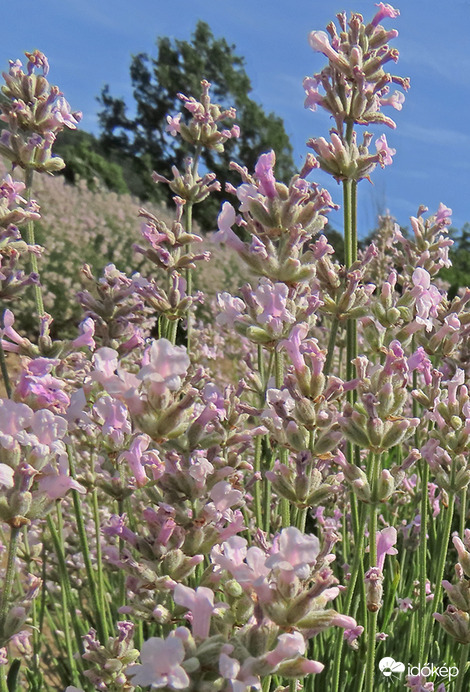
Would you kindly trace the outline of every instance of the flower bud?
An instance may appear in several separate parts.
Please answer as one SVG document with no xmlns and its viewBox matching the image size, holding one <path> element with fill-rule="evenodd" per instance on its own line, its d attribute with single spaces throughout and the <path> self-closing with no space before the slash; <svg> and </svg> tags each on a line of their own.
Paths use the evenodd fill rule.
<svg viewBox="0 0 470 692">
<path fill-rule="evenodd" d="M 433 613 L 433 617 L 439 622 L 446 632 L 452 636 L 456 641 L 462 644 L 470 644 L 470 617 L 469 613 L 459 610 L 454 605 L 449 605 L 444 614 Z"/>
<path fill-rule="evenodd" d="M 366 588 L 366 599 L 367 609 L 371 612 L 376 612 L 382 607 L 383 585 L 383 578 L 382 570 L 376 567 L 373 567 L 368 570 L 364 577 Z"/>
</svg>

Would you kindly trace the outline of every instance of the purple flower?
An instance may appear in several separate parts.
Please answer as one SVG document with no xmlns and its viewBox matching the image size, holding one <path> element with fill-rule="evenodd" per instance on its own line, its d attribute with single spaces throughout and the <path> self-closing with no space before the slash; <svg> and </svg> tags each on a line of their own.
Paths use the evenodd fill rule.
<svg viewBox="0 0 470 692">
<path fill-rule="evenodd" d="M 282 530 L 280 534 L 276 537 L 271 554 L 266 561 L 266 566 L 272 569 L 279 569 L 285 578 L 290 582 L 290 576 L 295 574 L 301 579 L 306 579 L 310 575 L 311 567 L 315 563 L 320 550 L 319 540 L 316 536 L 304 534 L 295 527 L 289 527 Z"/>
<path fill-rule="evenodd" d="M 274 650 L 271 651 L 266 657 L 266 661 L 275 668 L 284 660 L 294 659 L 305 654 L 306 646 L 304 638 L 300 632 L 293 631 L 295 632 L 282 634 L 278 638 L 278 642 Z M 321 666 L 320 670 L 322 670 L 324 666 L 319 664 Z"/>
<path fill-rule="evenodd" d="M 211 490 L 210 495 L 211 498 L 217 511 L 222 512 L 243 502 L 243 493 L 235 488 L 227 481 L 222 480 L 215 484 Z"/>
<path fill-rule="evenodd" d="M 128 451 L 123 451 L 119 456 L 118 461 L 126 460 L 129 465 L 129 467 L 136 481 L 137 487 L 142 487 L 149 481 L 145 471 L 145 462 L 144 453 L 147 449 L 151 439 L 146 435 L 140 433 L 132 442 Z"/>
<path fill-rule="evenodd" d="M 101 424 L 103 434 L 110 437 L 113 442 L 116 446 L 121 446 L 124 440 L 124 435 L 131 433 L 131 427 L 126 406 L 116 399 L 106 395 L 99 398 L 93 406 L 93 412 L 97 417 L 103 421 Z"/>
<path fill-rule="evenodd" d="M 96 344 L 93 338 L 95 331 L 95 324 L 92 318 L 88 317 L 81 322 L 79 326 L 80 336 L 73 340 L 71 345 L 75 348 L 87 347 L 91 349 L 89 350 L 94 350 Z"/>
<path fill-rule="evenodd" d="M 25 52 L 25 54 L 28 59 L 27 67 L 28 75 L 31 75 L 35 69 L 41 69 L 44 77 L 46 77 L 49 71 L 49 65 L 48 60 L 44 53 L 38 50 L 35 50 L 31 53 Z"/>
<path fill-rule="evenodd" d="M 445 226 L 450 225 L 451 221 L 452 209 L 448 208 L 442 203 L 440 203 L 438 210 L 435 217 L 435 221 L 436 225 L 441 226 Z"/>
<path fill-rule="evenodd" d="M 312 31 L 309 35 L 308 39 L 311 47 L 314 51 L 323 53 L 327 57 L 334 62 L 338 57 L 339 55 L 336 50 L 333 49 L 330 43 L 329 38 L 326 32 L 322 31 Z"/>
<path fill-rule="evenodd" d="M 390 165 L 393 163 L 392 156 L 396 155 L 396 150 L 388 146 L 385 134 L 384 134 L 375 141 L 377 152 L 379 156 L 379 164 L 383 169 L 386 165 Z"/>
<path fill-rule="evenodd" d="M 167 639 L 153 637 L 142 644 L 141 657 L 142 664 L 131 665 L 126 670 L 126 674 L 132 677 L 133 685 L 150 686 L 154 688 L 168 687 L 179 690 L 189 687 L 190 681 L 187 674 L 181 665 L 185 657 L 185 651 L 183 643 L 179 637 L 170 635 Z"/>
<path fill-rule="evenodd" d="M 301 352 L 301 345 L 307 334 L 309 329 L 308 325 L 305 323 L 300 323 L 295 325 L 292 329 L 288 339 L 283 340 L 279 343 L 279 347 L 286 350 L 296 371 L 301 372 L 305 371 L 306 367 L 304 359 Z"/>
<path fill-rule="evenodd" d="M 14 472 L 13 468 L 4 463 L 0 463 L 0 486 L 8 488 L 12 488 L 14 483 L 13 478 Z"/>
<path fill-rule="evenodd" d="M 397 554 L 397 549 L 393 547 L 396 543 L 397 539 L 397 533 L 395 527 L 387 527 L 376 533 L 377 557 L 377 562 L 376 566 L 383 571 L 385 556 L 386 554 L 391 555 Z"/>
<path fill-rule="evenodd" d="M 138 379 L 143 381 L 149 383 L 151 392 L 156 395 L 162 395 L 167 388 L 171 391 L 177 390 L 181 384 L 181 375 L 185 375 L 190 364 L 190 361 L 185 346 L 174 346 L 166 339 L 160 339 L 152 342 L 151 346 L 147 350 L 145 356 L 146 364 L 142 367 L 137 375 Z"/>
<path fill-rule="evenodd" d="M 177 115 L 173 117 L 168 114 L 166 118 L 168 124 L 165 129 L 170 135 L 175 137 L 180 131 L 180 122 L 182 114 L 178 113 Z"/>
<path fill-rule="evenodd" d="M 405 100 L 405 96 L 402 92 L 394 91 L 393 94 L 382 97 L 379 100 L 381 106 L 390 106 L 399 111 L 402 110 L 403 104 Z"/>
<path fill-rule="evenodd" d="M 239 252 L 244 250 L 244 244 L 233 231 L 231 227 L 235 224 L 236 218 L 235 210 L 229 202 L 225 202 L 222 207 L 222 210 L 218 216 L 218 232 L 215 233 L 213 237 L 214 242 L 226 243 L 231 248 Z"/>
<path fill-rule="evenodd" d="M 304 107 L 309 109 L 313 111 L 317 111 L 317 105 L 321 105 L 324 100 L 322 96 L 318 91 L 319 81 L 314 77 L 305 77 L 303 81 L 303 86 L 306 94 L 306 98 L 304 103 Z"/>
<path fill-rule="evenodd" d="M 374 26 L 376 26 L 385 18 L 395 18 L 400 15 L 400 12 L 389 4 L 380 2 L 375 5 L 380 8 L 370 23 Z"/>
<path fill-rule="evenodd" d="M 59 460 L 58 464 L 54 466 L 49 464 L 42 468 L 39 476 L 38 487 L 39 491 L 45 495 L 51 500 L 56 500 L 62 498 L 70 489 L 75 490 L 81 494 L 86 494 L 86 489 L 69 475 L 68 470 L 68 462 L 64 454 Z"/>
<path fill-rule="evenodd" d="M 217 304 L 221 311 L 216 317 L 216 323 L 221 326 L 233 327 L 235 321 L 239 319 L 246 308 L 246 306 L 240 298 L 234 297 L 230 294 L 226 292 L 217 295 Z"/>
<path fill-rule="evenodd" d="M 276 183 L 273 171 L 273 168 L 275 164 L 275 154 L 272 149 L 270 152 L 261 154 L 255 166 L 255 173 L 259 181 L 259 189 L 261 193 L 270 198 L 274 198 L 278 196 L 276 188 Z"/>
<path fill-rule="evenodd" d="M 274 283 L 262 277 L 256 290 L 254 298 L 258 304 L 263 310 L 257 317 L 257 321 L 261 324 L 267 324 L 275 335 L 280 335 L 284 327 L 284 323 L 291 323 L 295 322 L 295 317 L 287 308 L 287 301 L 289 289 L 285 283 Z"/>
<path fill-rule="evenodd" d="M 178 583 L 173 592 L 173 598 L 176 604 L 180 605 L 189 610 L 191 616 L 192 630 L 193 636 L 203 639 L 207 638 L 209 634 L 211 617 L 215 610 L 214 601 L 214 594 L 213 590 L 200 586 L 196 590 Z"/>
</svg>

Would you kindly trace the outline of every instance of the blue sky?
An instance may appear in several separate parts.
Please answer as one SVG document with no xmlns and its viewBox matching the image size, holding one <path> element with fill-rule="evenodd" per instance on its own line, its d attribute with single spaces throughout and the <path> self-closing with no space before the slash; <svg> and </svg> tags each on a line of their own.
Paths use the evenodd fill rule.
<svg viewBox="0 0 470 692">
<path fill-rule="evenodd" d="M 23 51 L 38 48 L 47 54 L 51 65 L 50 80 L 60 86 L 72 108 L 83 111 L 82 128 L 97 133 L 97 97 L 105 83 L 109 83 L 112 95 L 130 97 L 129 64 L 131 55 L 140 52 L 155 54 L 155 38 L 160 35 L 188 39 L 198 18 L 209 23 L 216 37 L 224 36 L 246 60 L 246 70 L 253 84 L 252 97 L 283 118 L 294 147 L 295 161 L 300 165 L 306 152 L 305 141 L 312 136 L 326 136 L 332 124 L 324 113 L 304 110 L 302 78 L 321 69 L 325 59 L 310 49 L 306 38 L 311 30 L 324 28 L 338 11 L 359 11 L 367 21 L 377 11 L 373 1 L 351 0 L 346 4 L 340 0 L 241 0 L 229 3 L 222 0 L 177 0 L 173 3 L 159 0 L 79 0 L 24 0 L 2 4 L 2 41 L 0 45 L 0 65 L 6 70 L 9 59 L 23 58 Z M 388 209 L 405 227 L 421 203 L 435 210 L 441 201 L 453 209 L 453 224 L 459 228 L 470 219 L 470 58 L 468 30 L 470 17 L 470 0 L 402 0 L 391 3 L 401 11 L 401 17 L 383 22 L 389 28 L 397 28 L 400 34 L 393 44 L 401 52 L 398 65 L 391 64 L 394 73 L 411 77 L 411 85 L 402 112 L 387 110 L 397 123 L 395 132 L 385 129 L 388 141 L 397 151 L 393 165 L 374 174 L 374 186 L 363 180 L 359 187 L 359 231 L 362 236 L 373 228 L 377 213 Z M 314 178 L 330 190 L 337 202 L 341 201 L 340 187 L 328 176 L 320 171 Z M 331 222 L 337 229 L 342 226 L 341 212 L 331 215 Z"/>
</svg>

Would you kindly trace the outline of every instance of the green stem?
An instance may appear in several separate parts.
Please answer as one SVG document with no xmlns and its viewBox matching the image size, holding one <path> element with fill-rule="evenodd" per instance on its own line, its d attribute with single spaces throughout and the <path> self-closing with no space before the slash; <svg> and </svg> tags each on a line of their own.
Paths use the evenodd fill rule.
<svg viewBox="0 0 470 692">
<path fill-rule="evenodd" d="M 126 575 L 124 571 L 120 568 L 118 577 L 119 581 L 119 606 L 121 607 L 126 605 Z M 122 560 L 123 558 L 123 553 L 125 545 L 125 542 L 121 535 L 119 537 L 119 559 Z M 124 513 L 124 503 L 122 499 L 118 499 L 118 513 L 121 518 Z"/>
<path fill-rule="evenodd" d="M 423 657 L 425 644 L 426 614 L 427 605 L 426 596 L 427 564 L 427 536 L 428 514 L 428 491 L 429 469 L 428 463 L 423 458 L 421 469 L 421 489 L 420 526 L 420 540 L 418 552 L 419 568 L 419 581 L 420 585 L 419 592 L 419 612 L 418 635 L 418 661 L 424 661 Z"/>
<path fill-rule="evenodd" d="M 168 322 L 167 329 L 167 337 L 170 342 L 174 345 L 176 342 L 177 329 L 178 325 L 178 320 L 172 320 Z M 189 296 L 189 292 L 188 290 L 188 294 Z"/>
<path fill-rule="evenodd" d="M 435 622 L 432 613 L 437 612 L 440 604 L 442 593 L 442 580 L 444 575 L 445 565 L 450 537 L 455 504 L 455 496 L 452 492 L 449 497 L 449 502 L 446 513 L 444 529 L 441 535 L 441 549 L 439 552 L 438 564 L 435 582 L 431 613 L 428 615 L 427 622 L 423 660 L 424 661 L 428 660 L 428 656 L 431 645 L 433 641 L 432 636 L 432 630 Z"/>
<path fill-rule="evenodd" d="M 106 590 L 104 581 L 103 562 L 102 558 L 101 539 L 99 512 L 98 494 L 96 487 L 92 493 L 92 501 L 93 517 L 95 528 L 96 551 L 97 577 L 98 599 L 99 599 L 101 612 L 103 615 L 105 636 L 107 636 L 108 630 L 106 626 L 106 620 L 109 610 L 106 598 Z"/>
<path fill-rule="evenodd" d="M 7 684 L 6 675 L 6 666 L 2 665 L 1 667 L 0 665 L 0 692 L 9 692 Z"/>
<path fill-rule="evenodd" d="M 103 643 L 107 642 L 108 634 L 104 606 L 100 601 L 99 592 L 97 588 L 85 526 L 81 504 L 81 500 L 78 491 L 73 490 L 72 495 L 78 533 L 83 557 L 88 581 L 89 591 L 96 621 L 96 626 L 99 640 Z M 68 454 L 70 473 L 71 477 L 75 479 L 75 466 L 72 453 L 68 448 Z"/>
<path fill-rule="evenodd" d="M 466 644 L 461 646 L 461 651 L 458 676 L 456 680 L 455 687 L 455 692 L 462 692 L 464 680 L 468 662 L 470 650 L 470 644 Z"/>
<path fill-rule="evenodd" d="M 363 564 L 365 535 L 366 513 L 364 504 L 362 506 L 361 518 L 357 520 L 359 525 L 359 529 L 357 533 L 357 542 L 355 546 L 354 556 L 344 604 L 342 608 L 343 614 L 349 615 L 353 599 L 358 576 L 363 570 Z M 341 667 L 342 652 L 344 640 L 342 631 L 338 631 L 336 638 L 336 643 L 333 668 L 333 676 L 331 688 L 332 692 L 338 692 L 339 688 Z M 355 504 L 357 518 L 357 503 L 356 506 Z"/>
<path fill-rule="evenodd" d="M 6 634 L 4 630 L 9 610 L 9 603 L 12 591 L 13 583 L 15 575 L 15 561 L 19 545 L 21 527 L 10 527 L 10 536 L 7 563 L 1 596 L 0 597 L 0 646 L 4 645 L 4 637 Z"/>
<path fill-rule="evenodd" d="M 83 650 L 82 631 L 78 620 L 68 572 L 65 557 L 62 527 L 62 522 L 60 506 L 58 506 L 58 526 L 59 530 L 57 531 L 50 514 L 48 514 L 47 519 L 48 528 L 52 539 L 57 559 L 61 588 L 65 591 L 66 604 L 71 617 L 76 643 L 78 651 L 82 654 Z M 77 667 L 82 668 L 80 657 L 76 662 Z"/>
<path fill-rule="evenodd" d="M 284 382 L 284 360 L 282 351 L 274 350 L 275 376 L 275 385 L 277 389 L 281 388 Z M 286 498 L 281 498 L 280 503 L 280 508 L 283 528 L 289 527 L 291 523 L 290 514 L 290 507 L 289 502 Z M 280 463 L 287 465 L 288 463 L 288 449 L 280 445 L 279 448 Z"/>
<path fill-rule="evenodd" d="M 194 202 L 188 201 L 185 207 L 185 231 L 192 234 L 193 212 Z M 202 149 L 201 144 L 197 144 L 191 169 L 191 173 L 195 181 L 198 174 L 198 165 Z M 187 310 L 187 349 L 189 353 L 191 349 L 192 329 L 192 321 L 191 306 L 189 306 Z M 192 269 L 188 268 L 186 271 L 186 293 L 189 297 L 192 292 Z M 191 250 L 188 244 L 185 249 L 187 253 Z"/>
<path fill-rule="evenodd" d="M 370 465 L 369 482 L 371 490 L 371 501 L 369 519 L 369 568 L 377 567 L 377 547 L 376 536 L 377 532 L 378 498 L 378 486 L 381 468 L 380 459 L 380 455 L 374 452 L 370 457 L 371 464 Z M 366 692 L 373 692 L 374 684 L 376 644 L 377 625 L 378 611 L 382 604 L 370 604 L 376 609 L 368 611 L 367 644 L 365 686 Z"/>
<path fill-rule="evenodd" d="M 72 644 L 71 631 L 69 625 L 69 615 L 66 590 L 62 588 L 61 593 L 62 619 L 63 619 L 62 626 L 64 637 L 65 649 L 71 677 L 71 681 L 74 685 L 78 685 L 79 681 L 76 666 Z"/>
<path fill-rule="evenodd" d="M 36 308 L 39 318 L 45 314 L 41 288 L 39 284 L 34 284 L 33 289 Z M 29 202 L 32 198 L 32 185 L 34 172 L 33 168 L 27 167 L 25 173 L 26 198 Z M 27 243 L 30 245 L 35 245 L 34 221 L 31 218 L 26 225 L 26 229 Z M 30 263 L 31 271 L 39 276 L 39 272 L 37 256 L 32 252 L 30 255 Z"/>
<path fill-rule="evenodd" d="M 461 492 L 460 499 L 460 515 L 459 532 L 459 536 L 463 537 L 466 526 L 467 504 L 467 498 L 468 486 L 465 486 Z"/>
<path fill-rule="evenodd" d="M 1 339 L 0 340 L 0 367 L 5 388 L 6 393 L 8 398 L 11 399 L 12 395 L 12 391 L 6 362 L 5 355 Z M 1 322 L 3 327 L 3 317 L 1 317 Z"/>
<path fill-rule="evenodd" d="M 323 371 L 325 378 L 330 372 L 333 360 L 337 337 L 339 325 L 339 320 L 337 316 L 335 316 L 332 321 L 330 332 L 329 340 L 327 350 L 327 354 Z"/>
</svg>

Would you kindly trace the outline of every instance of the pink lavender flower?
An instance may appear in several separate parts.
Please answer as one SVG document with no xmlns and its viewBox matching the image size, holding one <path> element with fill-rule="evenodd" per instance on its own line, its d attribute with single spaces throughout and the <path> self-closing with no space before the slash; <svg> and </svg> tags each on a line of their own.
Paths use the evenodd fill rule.
<svg viewBox="0 0 470 692">
<path fill-rule="evenodd" d="M 376 566 L 383 571 L 384 563 L 386 554 L 391 555 L 397 554 L 397 549 L 393 547 L 396 543 L 397 539 L 397 533 L 395 527 L 387 527 L 376 533 L 377 555 L 377 562 Z"/>
<path fill-rule="evenodd" d="M 4 350 L 7 351 L 19 353 L 21 346 L 28 346 L 28 340 L 20 336 L 13 327 L 15 320 L 13 313 L 8 309 L 6 309 L 3 316 L 3 329 L 0 329 L 0 336 L 2 339 L 2 345 Z M 3 337 L 7 337 L 10 341 L 5 341 Z"/>
<path fill-rule="evenodd" d="M 357 639 L 363 634 L 364 630 L 363 626 L 358 625 L 350 629 L 345 629 L 343 633 L 344 640 L 348 643 L 348 645 L 354 648 L 357 646 Z"/>
<path fill-rule="evenodd" d="M 31 424 L 34 415 L 30 407 L 25 404 L 15 402 L 9 399 L 2 399 L 0 409 L 0 446 L 6 449 L 14 449 L 18 447 L 18 439 L 26 428 Z"/>
<path fill-rule="evenodd" d="M 239 319 L 246 308 L 245 305 L 241 299 L 233 296 L 226 292 L 217 295 L 217 304 L 221 312 L 216 317 L 216 323 L 221 326 L 233 327 L 235 321 Z"/>
<path fill-rule="evenodd" d="M 64 392 L 65 383 L 51 374 L 52 369 L 59 365 L 59 360 L 40 357 L 29 361 L 21 372 L 21 375 L 15 391 L 19 398 L 25 400 L 34 408 L 47 408 L 58 413 L 64 413 L 70 404 L 69 396 Z"/>
<path fill-rule="evenodd" d="M 136 481 L 137 487 L 143 487 L 149 480 L 145 471 L 145 466 L 150 457 L 143 454 L 148 447 L 150 442 L 149 436 L 142 434 L 135 437 L 130 446 L 128 451 L 123 451 L 119 456 L 118 461 L 126 461 Z"/>
<path fill-rule="evenodd" d="M 177 584 L 173 593 L 173 598 L 176 604 L 180 605 L 187 609 L 191 616 L 192 630 L 193 636 L 201 639 L 205 639 L 209 636 L 211 617 L 217 608 L 214 604 L 214 593 L 211 589 L 200 586 L 195 590 L 182 584 Z"/>
<path fill-rule="evenodd" d="M 382 168 L 393 163 L 392 156 L 396 155 L 396 150 L 389 147 L 386 138 L 385 133 L 375 141 L 376 148 L 379 158 L 379 164 Z"/>
<path fill-rule="evenodd" d="M 214 234 L 213 238 L 214 242 L 224 243 L 236 251 L 243 251 L 245 247 L 244 244 L 231 228 L 235 224 L 236 218 L 236 212 L 232 205 L 228 202 L 224 202 L 222 209 L 217 219 L 218 227 L 219 230 Z"/>
<path fill-rule="evenodd" d="M 126 674 L 132 677 L 133 685 L 150 686 L 157 688 L 167 687 L 178 690 L 189 687 L 190 679 L 181 664 L 185 657 L 185 651 L 183 643 L 179 637 L 170 635 L 167 639 L 152 637 L 143 644 L 141 652 L 141 659 L 142 663 L 129 666 L 126 670 Z"/>
<path fill-rule="evenodd" d="M 313 111 L 317 111 L 317 105 L 324 103 L 324 99 L 322 95 L 318 92 L 319 81 L 314 77 L 305 77 L 303 81 L 303 85 L 306 95 L 304 104 L 305 108 L 308 108 Z"/>
<path fill-rule="evenodd" d="M 403 104 L 405 100 L 405 96 L 402 92 L 394 91 L 393 94 L 388 95 L 380 97 L 379 101 L 381 106 L 390 106 L 399 111 L 402 110 Z"/>
<path fill-rule="evenodd" d="M 276 183 L 273 171 L 273 168 L 275 164 L 275 153 L 271 150 L 270 152 L 262 154 L 259 158 L 255 166 L 255 173 L 259 181 L 259 189 L 261 193 L 270 198 L 274 198 L 278 196 L 276 188 Z"/>
<path fill-rule="evenodd" d="M 69 490 L 74 490 L 83 495 L 86 494 L 86 489 L 79 483 L 69 475 L 68 462 L 66 456 L 62 455 L 56 465 L 48 464 L 40 470 L 38 482 L 38 490 L 50 499 L 54 501 L 64 497 Z"/>
<path fill-rule="evenodd" d="M 28 59 L 27 65 L 28 75 L 32 75 L 35 69 L 41 69 L 44 77 L 46 77 L 49 71 L 49 65 L 48 60 L 44 53 L 43 53 L 37 49 L 30 53 L 25 51 L 25 54 Z M 21 66 L 20 60 L 16 62 L 16 66 Z"/>
<path fill-rule="evenodd" d="M 381 2 L 376 4 L 376 6 L 379 7 L 379 10 L 374 17 L 371 22 L 372 26 L 376 26 L 385 18 L 397 18 L 400 14 L 399 10 L 393 8 L 390 4 Z"/>
<path fill-rule="evenodd" d="M 304 323 L 300 323 L 295 325 L 294 325 L 288 338 L 279 343 L 279 348 L 284 348 L 287 352 L 293 365 L 295 370 L 302 373 L 306 368 L 305 362 L 301 350 L 301 345 L 307 334 L 309 329 L 308 324 Z"/>
<path fill-rule="evenodd" d="M 279 335 L 283 332 L 284 323 L 292 323 L 296 321 L 294 316 L 287 307 L 288 292 L 288 288 L 286 284 L 278 282 L 273 284 L 269 279 L 262 278 L 259 283 L 254 296 L 255 300 L 262 309 L 262 313 L 257 316 L 257 321 L 261 324 L 267 324 L 275 335 Z"/>
<path fill-rule="evenodd" d="M 166 131 L 170 133 L 170 135 L 175 137 L 180 131 L 180 121 L 183 114 L 179 113 L 173 117 L 169 115 L 166 117 L 167 122 Z"/>
<path fill-rule="evenodd" d="M 214 503 L 216 510 L 223 513 L 227 509 L 239 504 L 243 501 L 243 493 L 235 488 L 227 481 L 218 481 L 211 490 L 210 495 Z"/>
<path fill-rule="evenodd" d="M 137 374 L 137 378 L 149 384 L 149 388 L 152 393 L 158 395 L 163 394 L 166 389 L 173 391 L 179 388 L 181 384 L 181 375 L 185 375 L 190 363 L 189 357 L 184 346 L 174 346 L 166 339 L 160 339 L 152 342 L 151 346 L 147 350 L 144 356 L 146 363 Z"/>
<path fill-rule="evenodd" d="M 289 581 L 295 575 L 302 579 L 306 579 L 310 574 L 311 568 L 315 563 L 320 550 L 319 542 L 317 537 L 313 535 L 304 534 L 295 527 L 289 527 L 282 530 L 280 534 L 275 538 L 272 551 L 265 564 L 271 569 L 279 569 L 283 577 Z"/>
<path fill-rule="evenodd" d="M 448 208 L 442 203 L 440 203 L 438 209 L 436 213 L 435 220 L 436 225 L 442 227 L 450 225 L 451 221 L 452 209 Z"/>
<path fill-rule="evenodd" d="M 79 326 L 80 335 L 72 341 L 72 347 L 76 349 L 83 347 L 87 347 L 91 350 L 94 350 L 96 345 L 93 337 L 95 332 L 95 325 L 94 321 L 91 317 L 87 317 L 81 322 Z"/>
<path fill-rule="evenodd" d="M 109 396 L 101 396 L 95 403 L 93 407 L 93 412 L 100 422 L 102 433 L 110 438 L 116 447 L 122 446 L 124 440 L 124 436 L 131 434 L 131 427 L 126 406 L 121 402 L 116 399 Z"/>
<path fill-rule="evenodd" d="M 278 642 L 275 648 L 264 658 L 268 663 L 274 667 L 285 661 L 299 658 L 305 654 L 306 648 L 304 637 L 298 632 L 282 634 L 278 637 Z M 311 660 L 306 660 L 301 662 L 302 668 L 301 672 L 305 673 L 312 673 L 319 674 L 324 668 L 324 664 Z"/>
<path fill-rule="evenodd" d="M 13 480 L 14 472 L 13 468 L 4 463 L 0 463 L 0 486 L 4 487 L 9 488 L 13 487 Z"/>
<path fill-rule="evenodd" d="M 309 42 L 311 47 L 314 51 L 323 53 L 334 65 L 340 62 L 347 64 L 340 54 L 331 46 L 328 35 L 323 31 L 312 31 L 309 35 Z"/>
</svg>

